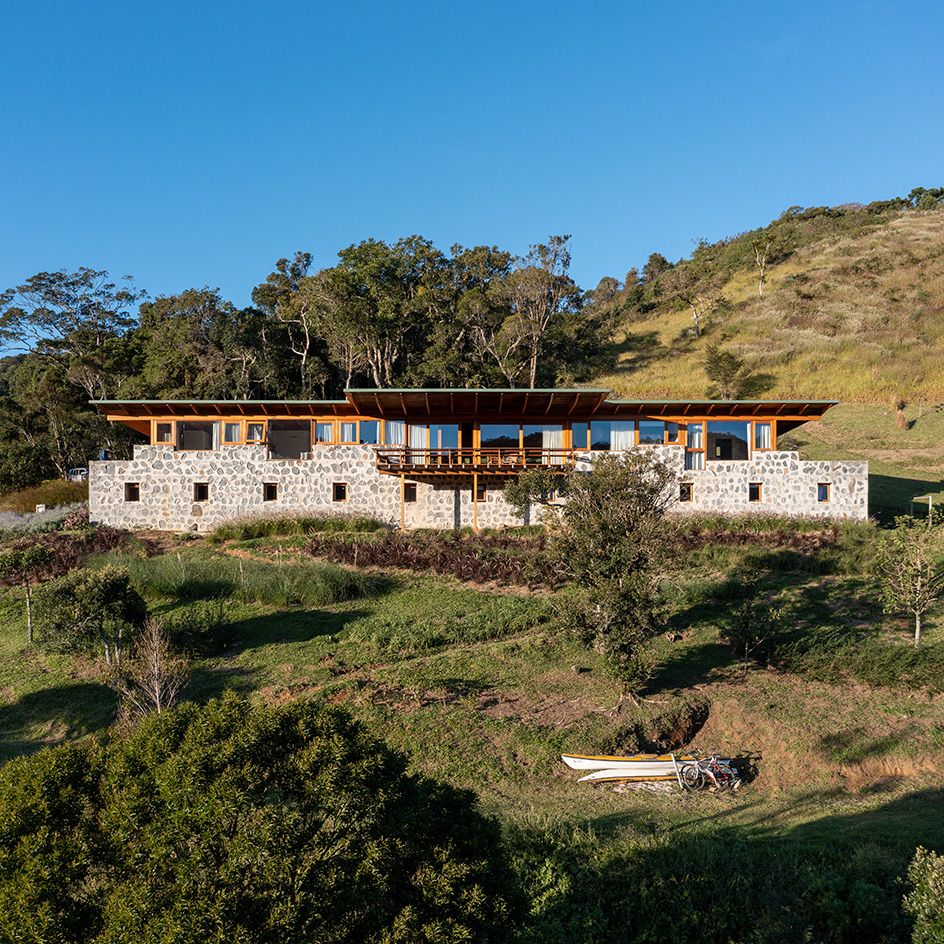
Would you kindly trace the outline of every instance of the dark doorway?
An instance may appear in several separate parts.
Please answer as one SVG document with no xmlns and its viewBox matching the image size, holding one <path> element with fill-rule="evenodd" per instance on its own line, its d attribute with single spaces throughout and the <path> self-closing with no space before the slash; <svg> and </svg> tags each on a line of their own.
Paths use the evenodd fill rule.
<svg viewBox="0 0 944 944">
<path fill-rule="evenodd" d="M 268 442 L 270 458 L 290 459 L 299 459 L 302 455 L 311 451 L 311 425 L 309 421 L 299 420 L 270 420 L 268 424 Z"/>
</svg>

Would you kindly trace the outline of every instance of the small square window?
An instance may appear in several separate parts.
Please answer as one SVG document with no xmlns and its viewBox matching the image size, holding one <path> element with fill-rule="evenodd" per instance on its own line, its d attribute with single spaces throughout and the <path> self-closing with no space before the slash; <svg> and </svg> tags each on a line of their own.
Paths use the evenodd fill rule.
<svg viewBox="0 0 944 944">
<path fill-rule="evenodd" d="M 252 443 L 261 443 L 264 438 L 264 427 L 263 423 L 247 423 L 246 432 L 246 441 Z"/>
<path fill-rule="evenodd" d="M 208 483 L 194 483 L 193 488 L 193 498 L 194 502 L 206 502 L 209 498 L 209 487 Z"/>
<path fill-rule="evenodd" d="M 127 502 L 138 502 L 140 499 L 140 487 L 139 483 L 125 483 L 124 488 L 124 500 Z"/>
<path fill-rule="evenodd" d="M 378 421 L 369 421 L 361 420 L 359 423 L 359 442 L 362 444 L 377 444 L 379 441 L 379 425 Z"/>
<path fill-rule="evenodd" d="M 263 502 L 270 502 L 278 500 L 278 483 L 263 483 Z"/>
<path fill-rule="evenodd" d="M 679 502 L 684 503 L 692 502 L 693 498 L 693 484 L 688 482 L 682 482 L 679 487 Z"/>
<path fill-rule="evenodd" d="M 155 442 L 162 444 L 171 444 L 173 441 L 173 425 L 169 422 L 161 422 L 155 424 Z"/>
<path fill-rule="evenodd" d="M 823 503 L 830 501 L 831 486 L 830 483 L 819 483 L 817 486 L 817 498 L 818 502 Z"/>
<path fill-rule="evenodd" d="M 342 443 L 347 444 L 357 443 L 357 422 L 340 422 L 340 438 Z"/>
<path fill-rule="evenodd" d="M 318 443 L 327 443 L 329 444 L 334 442 L 334 422 L 315 422 L 315 441 Z"/>
<path fill-rule="evenodd" d="M 748 488 L 748 498 L 749 502 L 753 503 L 762 502 L 762 483 L 749 483 Z"/>
<path fill-rule="evenodd" d="M 242 424 L 239 422 L 227 422 L 223 424 L 224 439 L 224 443 L 229 444 L 239 444 L 242 440 Z"/>
<path fill-rule="evenodd" d="M 417 500 L 417 487 L 416 483 L 404 483 L 403 500 L 406 503 L 415 503 Z"/>
<path fill-rule="evenodd" d="M 332 488 L 332 500 L 335 502 L 343 502 L 347 501 L 348 495 L 348 487 L 346 483 L 334 482 Z"/>
<path fill-rule="evenodd" d="M 476 494 L 475 498 L 476 502 L 485 502 L 487 499 L 487 491 L 484 485 L 478 485 L 476 489 Z"/>
</svg>

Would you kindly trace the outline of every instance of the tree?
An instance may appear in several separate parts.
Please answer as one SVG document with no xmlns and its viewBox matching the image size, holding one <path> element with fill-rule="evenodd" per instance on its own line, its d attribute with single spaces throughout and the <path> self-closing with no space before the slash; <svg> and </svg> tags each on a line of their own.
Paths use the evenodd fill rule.
<svg viewBox="0 0 944 944">
<path fill-rule="evenodd" d="M 568 244 L 570 236 L 550 236 L 547 244 L 532 245 L 529 252 L 503 280 L 504 296 L 511 307 L 514 317 L 507 322 L 506 336 L 511 345 L 509 354 L 521 345 L 526 353 L 528 385 L 533 388 L 536 384 L 541 354 L 548 334 L 558 320 L 579 310 L 581 303 L 581 293 L 569 275 L 570 255 Z"/>
<path fill-rule="evenodd" d="M 908 870 L 908 879 L 912 886 L 911 891 L 904 897 L 904 910 L 913 917 L 915 923 L 912 939 L 913 944 L 940 944 L 944 939 L 944 857 L 919 846 Z"/>
<path fill-rule="evenodd" d="M 933 511 L 925 521 L 908 516 L 900 516 L 895 519 L 895 528 L 884 537 L 879 547 L 878 566 L 882 599 L 886 614 L 907 613 L 914 619 L 914 647 L 920 646 L 923 619 L 940 601 L 944 587 L 944 523 L 939 512 Z"/>
<path fill-rule="evenodd" d="M 177 702 L 181 690 L 186 683 L 189 673 L 186 660 L 175 653 L 168 634 L 158 620 L 148 617 L 134 644 L 130 659 L 112 673 L 111 684 L 122 698 L 124 716 L 130 720 L 137 720 L 153 713 L 160 713 L 173 707 Z"/>
<path fill-rule="evenodd" d="M 150 717 L 104 746 L 88 740 L 19 758 L 0 768 L 0 938 L 5 940 L 178 942 L 330 941 L 336 944 L 391 944 L 395 941 L 500 942 L 508 940 L 518 904 L 495 822 L 480 814 L 473 795 L 406 772 L 406 759 L 383 746 L 339 709 L 302 700 L 270 708 L 228 694 L 201 707 L 189 703 Z"/>
<path fill-rule="evenodd" d="M 763 296 L 766 283 L 766 276 L 768 265 L 774 249 L 774 241 L 768 234 L 761 234 L 751 240 L 750 246 L 758 276 L 758 295 Z"/>
<path fill-rule="evenodd" d="M 660 631 L 662 615 L 661 585 L 672 564 L 675 551 L 675 529 L 665 515 L 674 498 L 676 477 L 671 467 L 662 460 L 642 451 L 618 455 L 604 455 L 594 460 L 591 472 L 571 471 L 565 474 L 566 497 L 549 523 L 550 547 L 557 567 L 571 581 L 578 603 L 568 607 L 584 640 L 605 654 L 630 697 L 645 680 L 644 643 Z M 543 479 L 529 479 L 513 494 L 521 514 L 525 503 L 536 499 L 545 485 Z M 534 491 L 526 486 L 533 480 Z"/>
<path fill-rule="evenodd" d="M 722 638 L 729 644 L 741 663 L 745 676 L 751 658 L 763 644 L 775 638 L 785 626 L 789 615 L 786 606 L 774 606 L 765 591 L 763 581 L 757 578 L 751 578 L 728 587 L 723 599 L 717 600 L 716 619 Z"/>
<path fill-rule="evenodd" d="M 707 346 L 703 360 L 704 369 L 710 383 L 706 392 L 707 396 L 713 399 L 731 400 L 746 399 L 760 394 L 765 388 L 769 380 L 766 376 L 757 374 L 742 358 L 730 351 L 722 349 L 718 343 L 712 343 Z"/>
<path fill-rule="evenodd" d="M 47 546 L 38 543 L 19 548 L 12 548 L 0 553 L 0 579 L 12 581 L 22 586 L 24 590 L 27 625 L 27 641 L 31 646 L 34 641 L 34 634 L 32 604 L 32 584 L 38 572 L 49 565 L 53 555 Z"/>
<path fill-rule="evenodd" d="M 665 273 L 671 270 L 673 266 L 661 253 L 655 252 L 649 256 L 643 269 L 641 279 L 644 284 L 650 285 L 656 282 Z"/>
<path fill-rule="evenodd" d="M 695 338 L 700 337 L 703 325 L 725 301 L 722 290 L 723 281 L 720 275 L 702 275 L 692 264 L 676 266 L 660 279 L 660 283 L 672 299 L 689 307 L 692 317 Z"/>
<path fill-rule="evenodd" d="M 54 359 L 69 371 L 69 379 L 84 390 L 88 399 L 106 398 L 113 385 L 110 376 L 121 361 L 123 352 L 122 339 L 135 322 L 134 306 L 147 294 L 134 288 L 129 276 L 123 288 L 110 281 L 107 272 L 83 267 L 74 272 L 40 272 L 19 285 L 0 294 L 0 337 L 9 345 Z"/>
<path fill-rule="evenodd" d="M 127 570 L 111 565 L 96 571 L 79 570 L 44 585 L 40 596 L 42 640 L 50 649 L 64 651 L 103 652 L 108 668 L 116 670 L 121 668 L 123 650 L 144 623 L 147 613 L 143 599 L 132 586 Z"/>
<path fill-rule="evenodd" d="M 0 494 L 32 487 L 55 476 L 57 470 L 52 462 L 47 448 L 40 442 L 24 440 L 5 443 L 0 451 Z"/>
</svg>

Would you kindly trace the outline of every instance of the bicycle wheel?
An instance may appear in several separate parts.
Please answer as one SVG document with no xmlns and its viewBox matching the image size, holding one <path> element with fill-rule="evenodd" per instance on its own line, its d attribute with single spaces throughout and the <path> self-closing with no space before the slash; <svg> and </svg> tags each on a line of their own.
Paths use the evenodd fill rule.
<svg viewBox="0 0 944 944">
<path fill-rule="evenodd" d="M 681 778 L 684 786 L 689 789 L 701 789 L 704 785 L 705 779 L 705 775 L 701 768 L 696 764 L 690 764 L 683 767 L 681 771 Z"/>
</svg>

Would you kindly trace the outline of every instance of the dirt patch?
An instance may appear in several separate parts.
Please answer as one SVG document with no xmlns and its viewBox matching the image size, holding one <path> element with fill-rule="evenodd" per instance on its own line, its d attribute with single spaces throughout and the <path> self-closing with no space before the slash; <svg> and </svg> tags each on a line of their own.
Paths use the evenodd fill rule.
<svg viewBox="0 0 944 944">
<path fill-rule="evenodd" d="M 607 709 L 595 705 L 583 698 L 568 698 L 557 695 L 548 695 L 535 700 L 522 694 L 490 692 L 479 697 L 476 703 L 476 709 L 490 717 L 512 720 L 525 724 L 548 727 L 565 727 L 581 720 L 591 714 L 604 714 Z"/>
</svg>

